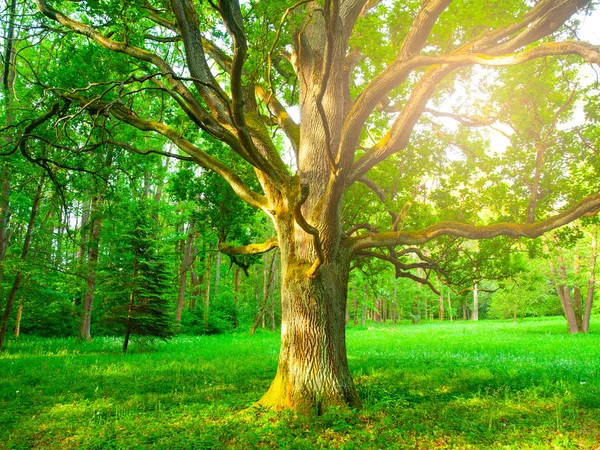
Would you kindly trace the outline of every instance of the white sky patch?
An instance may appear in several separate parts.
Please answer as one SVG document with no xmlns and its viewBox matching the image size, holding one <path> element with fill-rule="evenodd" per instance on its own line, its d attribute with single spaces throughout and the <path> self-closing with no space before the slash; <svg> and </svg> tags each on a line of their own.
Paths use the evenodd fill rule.
<svg viewBox="0 0 600 450">
<path fill-rule="evenodd" d="M 600 7 L 589 16 L 577 16 L 581 22 L 581 26 L 578 35 L 581 40 L 586 41 L 592 44 L 596 45 L 600 45 Z"/>
</svg>

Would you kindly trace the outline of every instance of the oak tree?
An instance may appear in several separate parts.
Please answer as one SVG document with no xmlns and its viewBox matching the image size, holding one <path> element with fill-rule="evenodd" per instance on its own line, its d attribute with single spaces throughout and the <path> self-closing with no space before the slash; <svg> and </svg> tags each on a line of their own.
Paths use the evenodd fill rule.
<svg viewBox="0 0 600 450">
<path fill-rule="evenodd" d="M 574 39 L 577 23 L 571 17 L 592 2 L 581 0 L 557 0 L 490 2 L 459 0 L 388 1 L 366 0 L 320 0 L 240 2 L 233 0 L 36 1 L 37 8 L 45 17 L 45 37 L 59 40 L 70 53 L 87 55 L 77 69 L 87 74 L 87 86 L 75 78 L 72 85 L 52 86 L 39 69 L 37 83 L 44 86 L 44 105 L 56 102 L 63 117 L 56 133 L 59 138 L 74 117 L 87 113 L 102 132 L 90 135 L 87 146 L 108 143 L 135 151 L 173 154 L 178 149 L 198 165 L 221 176 L 244 202 L 264 212 L 272 222 L 277 234 L 264 243 L 233 247 L 220 241 L 220 250 L 228 255 L 257 254 L 280 248 L 282 321 L 279 363 L 275 379 L 259 404 L 269 407 L 320 411 L 332 405 L 360 405 L 348 365 L 344 332 L 349 272 L 355 258 L 373 257 L 392 263 L 399 275 L 432 286 L 428 276 L 439 263 L 421 250 L 430 241 L 451 242 L 456 239 L 533 238 L 600 209 L 600 196 L 590 191 L 548 202 L 532 201 L 533 214 L 520 206 L 535 183 L 525 182 L 523 190 L 504 182 L 513 168 L 496 157 L 501 167 L 492 165 L 490 141 L 456 133 L 450 140 L 438 124 L 441 119 L 453 119 L 464 127 L 489 126 L 494 98 L 473 99 L 473 105 L 447 111 L 444 100 L 468 91 L 477 75 L 499 82 L 509 67 L 558 58 L 566 64 L 600 63 L 599 48 Z M 359 185 L 374 202 L 381 202 L 382 220 L 376 225 L 343 214 Z M 204 134 L 225 143 L 240 166 L 251 167 L 259 189 L 246 171 L 238 170 L 198 144 Z M 464 200 L 480 193 L 466 182 L 476 174 L 480 183 L 502 184 L 504 205 Z M 146 135 L 149 148 L 138 148 L 118 135 L 126 130 Z M 535 110 L 524 103 L 519 121 L 535 118 Z M 121 67 L 120 78 L 104 68 L 112 64 Z M 457 148 L 465 153 L 464 159 L 451 157 Z M 424 198 L 434 183 L 435 195 Z M 473 66 L 488 68 L 477 74 Z"/>
</svg>

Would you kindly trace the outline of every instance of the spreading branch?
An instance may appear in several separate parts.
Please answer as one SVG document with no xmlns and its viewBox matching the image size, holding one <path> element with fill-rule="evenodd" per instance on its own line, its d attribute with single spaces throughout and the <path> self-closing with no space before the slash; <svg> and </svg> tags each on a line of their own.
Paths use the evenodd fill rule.
<svg viewBox="0 0 600 450">
<path fill-rule="evenodd" d="M 386 247 L 402 245 L 413 245 L 424 244 L 439 236 L 452 236 L 465 238 L 473 240 L 490 239 L 499 236 L 506 236 L 514 238 L 536 238 L 547 232 L 567 224 L 589 213 L 597 213 L 600 209 L 600 193 L 589 197 L 563 212 L 539 222 L 528 224 L 521 224 L 504 222 L 480 226 L 464 223 L 451 221 L 443 222 L 418 230 L 406 230 L 394 232 L 387 232 L 356 237 L 346 238 L 345 244 L 358 251 L 368 248 Z"/>
<path fill-rule="evenodd" d="M 405 148 L 408 143 L 414 127 L 439 83 L 450 73 L 460 67 L 476 64 L 487 66 L 511 66 L 521 64 L 532 60 L 550 56 L 578 55 L 587 62 L 600 65 L 600 47 L 577 41 L 565 41 L 563 42 L 549 42 L 523 52 L 497 56 L 490 54 L 463 53 L 435 56 L 422 55 L 412 58 L 405 66 L 406 72 L 403 77 L 407 76 L 411 68 L 424 67 L 431 67 L 421 78 L 412 92 L 410 97 L 390 129 L 381 140 L 361 157 L 355 161 L 351 169 L 350 180 L 354 182 L 381 161 Z"/>
<path fill-rule="evenodd" d="M 273 237 L 263 243 L 256 243 L 248 245 L 242 246 L 230 246 L 221 241 L 219 241 L 218 247 L 221 252 L 230 256 L 241 255 L 253 255 L 262 254 L 270 251 L 279 246 L 277 237 Z"/>
</svg>

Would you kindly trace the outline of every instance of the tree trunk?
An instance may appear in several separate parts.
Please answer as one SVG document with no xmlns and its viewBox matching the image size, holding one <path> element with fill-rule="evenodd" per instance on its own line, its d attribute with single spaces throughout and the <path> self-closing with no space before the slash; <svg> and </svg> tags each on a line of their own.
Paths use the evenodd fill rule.
<svg viewBox="0 0 600 450">
<path fill-rule="evenodd" d="M 91 341 L 91 316 L 95 290 L 96 274 L 96 270 L 99 254 L 99 243 L 102 225 L 102 217 L 100 211 L 101 199 L 93 195 L 91 205 L 91 214 L 92 218 L 88 249 L 88 272 L 86 278 L 86 291 L 83 299 L 81 317 L 80 321 L 78 339 L 86 341 Z"/>
<path fill-rule="evenodd" d="M 573 305 L 578 331 L 583 331 L 583 316 L 582 303 L 581 288 L 579 284 L 579 280 L 581 273 L 579 249 L 576 245 L 575 247 L 574 252 L 574 266 L 573 264 L 575 283 L 574 281 L 573 294 Z"/>
<path fill-rule="evenodd" d="M 268 300 L 271 295 L 272 288 L 274 284 L 274 277 L 275 253 L 272 257 L 269 264 L 267 253 L 263 258 L 263 288 L 262 299 L 258 307 L 255 321 L 250 333 L 252 336 L 255 332 L 258 324 L 262 322 L 262 328 L 265 328 L 265 317 L 269 305 Z M 272 319 L 274 323 L 274 309 Z M 274 302 L 271 302 L 271 306 L 274 306 Z"/>
<path fill-rule="evenodd" d="M 394 279 L 393 299 L 392 304 L 392 319 L 394 326 L 397 322 L 398 317 L 397 306 L 397 281 L 395 277 Z"/>
<path fill-rule="evenodd" d="M 439 316 L 439 320 L 442 321 L 444 320 L 444 312 L 445 314 L 444 307 L 444 299 L 442 290 L 440 285 L 439 307 L 439 311 L 438 312 Z"/>
<path fill-rule="evenodd" d="M 20 328 L 22 316 L 23 307 L 24 301 L 24 297 L 22 296 L 21 295 L 19 303 L 19 307 L 17 311 L 16 323 L 15 324 L 14 335 L 15 339 L 19 338 L 20 332 Z"/>
<path fill-rule="evenodd" d="M 209 250 L 207 254 L 206 261 L 205 284 L 205 296 L 204 313 L 203 317 L 205 330 L 208 330 L 209 322 L 209 317 L 210 295 L 211 273 L 212 255 Z"/>
<path fill-rule="evenodd" d="M 453 320 L 452 308 L 450 295 L 450 291 L 448 288 L 447 297 L 448 307 L 449 319 L 451 323 Z"/>
<path fill-rule="evenodd" d="M 180 323 L 181 321 L 185 300 L 187 274 L 190 263 L 191 250 L 193 242 L 194 232 L 193 230 L 194 226 L 193 222 L 189 224 L 188 229 L 184 252 L 179 273 L 179 286 L 177 307 L 175 320 Z"/>
<path fill-rule="evenodd" d="M 353 323 L 355 326 L 358 325 L 358 300 L 356 292 L 356 288 L 354 285 L 352 288 L 353 308 Z"/>
<path fill-rule="evenodd" d="M 123 354 L 127 352 L 129 342 L 132 329 L 132 325 L 131 316 L 133 310 L 135 299 L 135 295 L 137 283 L 138 265 L 137 259 L 138 258 L 134 257 L 133 266 L 133 281 L 134 281 L 132 289 L 130 293 L 130 299 L 128 307 L 128 315 L 126 323 L 126 327 L 124 341 L 122 350 Z"/>
<path fill-rule="evenodd" d="M 593 303 L 593 300 L 595 288 L 595 275 L 597 256 L 597 229 L 594 229 L 591 237 L 591 250 L 589 268 L 589 272 L 587 292 L 582 327 L 584 333 L 589 333 L 589 325 Z"/>
<path fill-rule="evenodd" d="M 473 287 L 473 309 L 471 319 L 475 321 L 478 321 L 479 306 L 478 287 L 476 282 Z"/>
<path fill-rule="evenodd" d="M 91 206 L 91 200 L 92 199 L 88 200 L 82 205 L 83 209 L 81 218 L 80 233 L 80 242 L 78 250 L 77 257 L 78 264 L 82 267 L 85 263 L 85 259 L 87 243 L 90 231 L 87 228 L 89 221 Z"/>
<path fill-rule="evenodd" d="M 15 276 L 11 290 L 9 293 L 4 312 L 0 326 L 0 352 L 3 348 L 3 345 L 10 317 L 15 300 L 23 278 L 23 272 L 19 269 Z M 43 176 L 39 181 L 32 206 L 31 212 L 21 254 L 21 261 L 25 262 L 30 248 L 31 240 L 35 223 L 35 219 L 39 208 L 39 204 L 41 200 L 43 187 L 45 179 Z"/>
<path fill-rule="evenodd" d="M 8 167 L 4 166 L 1 172 L 2 180 L 2 189 L 0 203 L 0 293 L 2 292 L 1 287 L 4 275 L 4 262 L 9 243 L 8 225 L 10 214 L 9 208 L 10 204 L 10 172 Z"/>
<path fill-rule="evenodd" d="M 16 73 L 15 68 L 15 62 L 16 52 L 14 46 L 16 23 L 16 0 L 12 0 L 8 6 L 8 22 L 6 27 L 3 31 L 5 36 L 5 51 L 3 57 L 3 80 L 2 84 L 4 101 L 5 118 L 4 125 L 7 130 L 14 124 L 14 118 L 12 105 L 14 82 Z M 4 274 L 4 261 L 9 242 L 8 227 L 10 215 L 10 200 L 11 184 L 10 169 L 6 161 L 2 161 L 2 167 L 0 171 L 1 188 L 0 209 L 0 295 L 2 292 L 1 286 Z M 15 135 L 11 132 L 3 132 L 4 144 L 8 148 L 12 147 Z"/>
<path fill-rule="evenodd" d="M 567 322 L 569 331 L 572 335 L 578 333 L 580 329 L 576 315 L 574 304 L 571 295 L 570 289 L 567 283 L 567 275 L 565 262 L 561 252 L 558 256 L 559 270 L 559 275 L 562 282 L 557 287 Z"/>
<path fill-rule="evenodd" d="M 215 257 L 215 272 L 214 285 L 213 294 L 216 298 L 217 296 L 219 291 L 219 287 L 221 275 L 221 253 L 218 248 L 218 245 L 219 241 L 217 241 L 217 247 Z"/>
<path fill-rule="evenodd" d="M 234 274 L 234 316 L 233 320 L 234 324 L 234 328 L 238 328 L 239 324 L 238 316 L 240 296 L 239 294 L 240 282 L 240 268 L 236 266 Z"/>
<path fill-rule="evenodd" d="M 291 263 L 283 250 L 281 283 L 282 304 L 281 349 L 277 373 L 268 391 L 258 403 L 263 406 L 279 408 L 291 408 L 308 413 L 312 411 L 319 414 L 330 405 L 359 406 L 359 399 L 350 374 L 346 357 L 345 326 L 344 322 L 347 296 L 348 268 L 344 265 L 321 266 L 320 271 L 312 278 L 304 274 L 303 268 Z"/>
<path fill-rule="evenodd" d="M 361 307 L 361 325 L 363 328 L 366 324 L 367 312 L 367 287 L 365 283 L 364 288 L 363 297 L 363 301 Z"/>
</svg>

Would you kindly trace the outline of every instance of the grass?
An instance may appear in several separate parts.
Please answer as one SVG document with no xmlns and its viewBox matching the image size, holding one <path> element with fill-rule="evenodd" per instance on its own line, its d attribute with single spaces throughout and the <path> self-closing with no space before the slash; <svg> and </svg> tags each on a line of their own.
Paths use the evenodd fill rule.
<svg viewBox="0 0 600 450">
<path fill-rule="evenodd" d="M 45 339 L 26 337 L 11 343 L 0 357 L 0 448 L 113 449 L 158 448 L 163 449 L 278 448 L 302 449 L 325 448 L 362 449 L 425 448 L 600 449 L 600 332 L 577 336 L 567 335 L 563 318 L 515 322 L 441 323 L 348 329 L 348 351 L 351 368 L 364 405 L 360 411 L 333 410 L 310 420 L 292 415 L 248 408 L 266 391 L 276 369 L 279 338 L 274 334 L 180 337 L 147 350 L 132 345 L 132 354 L 120 355 L 121 339 L 97 338 L 90 344 L 78 344 L 72 339 Z M 592 330 L 600 330 L 600 319 L 592 322 Z"/>
</svg>

